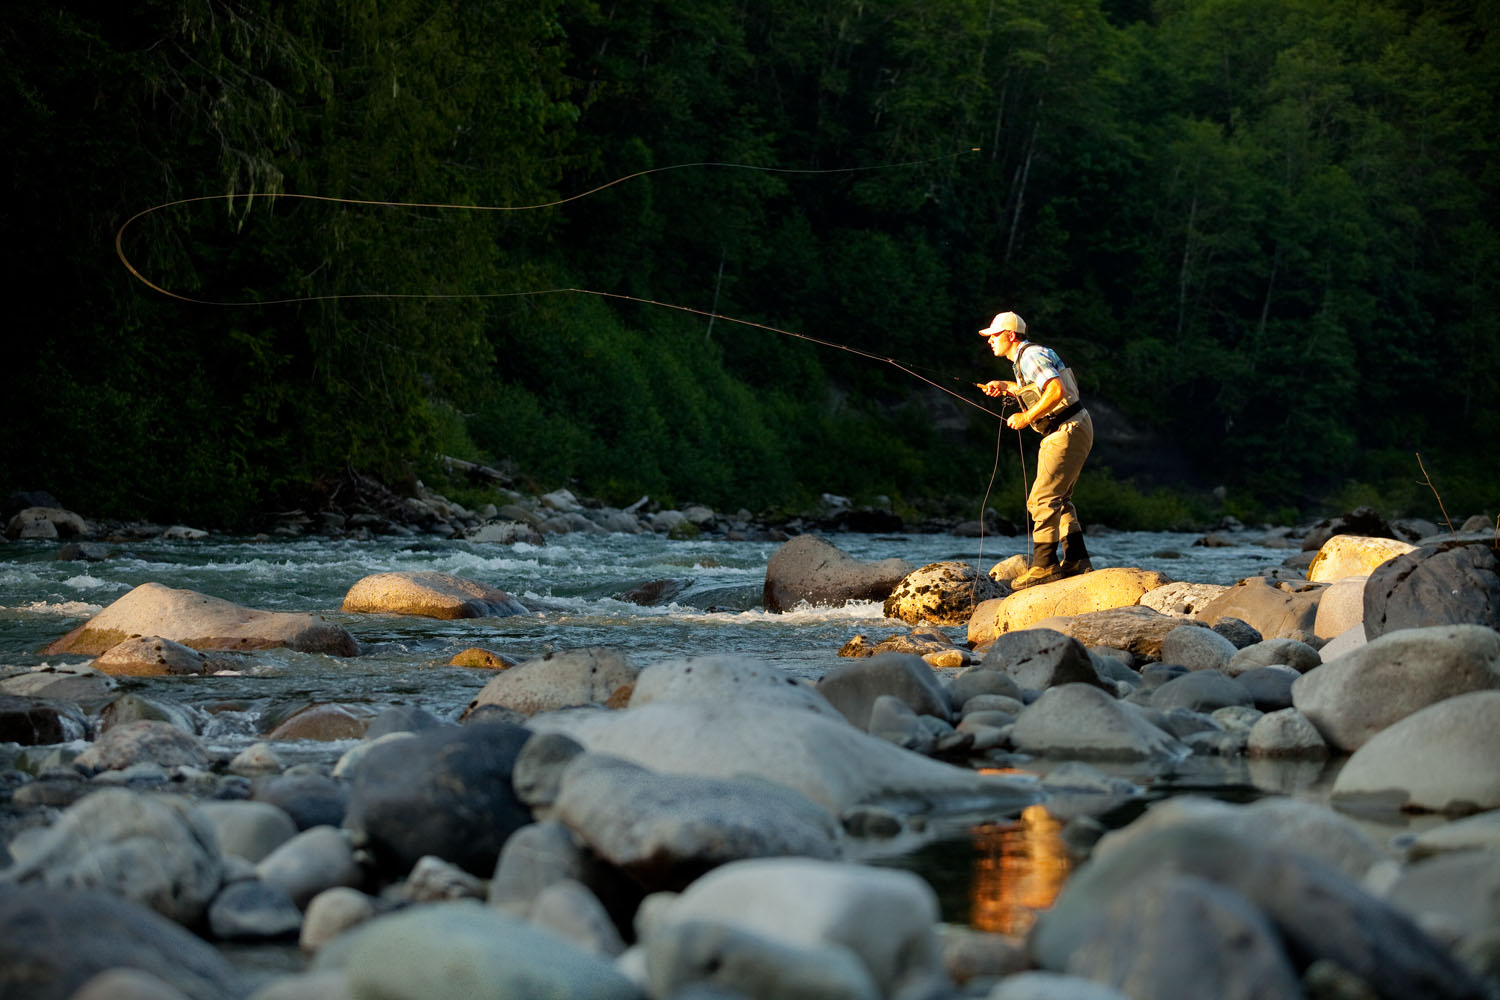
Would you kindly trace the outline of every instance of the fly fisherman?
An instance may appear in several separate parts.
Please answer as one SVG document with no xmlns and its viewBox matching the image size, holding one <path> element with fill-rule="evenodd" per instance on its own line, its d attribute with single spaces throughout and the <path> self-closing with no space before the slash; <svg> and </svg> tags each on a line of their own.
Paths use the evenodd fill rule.
<svg viewBox="0 0 1500 1000">
<path fill-rule="evenodd" d="M 1018 397 L 1021 409 L 1007 418 L 1008 427 L 1016 430 L 1030 426 L 1041 434 L 1037 472 L 1026 503 L 1032 523 L 1033 556 L 1029 568 L 1010 582 L 1013 590 L 1074 576 L 1092 569 L 1071 495 L 1094 441 L 1092 418 L 1081 402 L 1075 375 L 1051 349 L 1025 340 L 1026 322 L 1014 312 L 1002 312 L 979 334 L 986 337 L 994 355 L 1011 361 L 1015 381 L 996 380 L 978 385 L 991 398 L 1007 394 Z"/>
</svg>

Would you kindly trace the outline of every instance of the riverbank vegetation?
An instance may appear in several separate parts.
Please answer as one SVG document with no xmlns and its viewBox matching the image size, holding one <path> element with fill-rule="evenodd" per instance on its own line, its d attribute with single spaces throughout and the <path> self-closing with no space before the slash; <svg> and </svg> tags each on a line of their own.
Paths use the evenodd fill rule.
<svg viewBox="0 0 1500 1000">
<path fill-rule="evenodd" d="M 12 355 L 0 374 L 8 414 L 0 451 L 0 486 L 48 490 L 90 514 L 242 523 L 302 503 L 349 466 L 395 481 L 436 476 L 440 453 L 516 469 L 531 481 L 627 503 L 642 495 L 756 509 L 806 503 L 824 491 L 902 503 L 979 501 L 995 458 L 997 421 L 887 364 L 783 335 L 770 326 L 894 359 L 969 400 L 996 368 L 974 331 L 999 309 L 1014 309 L 1171 465 L 1096 454 L 1097 501 L 1150 528 L 1196 514 L 1212 487 L 1225 486 L 1223 512 L 1252 517 L 1372 500 L 1388 514 L 1434 515 L 1416 452 L 1454 510 L 1493 508 L 1500 372 L 1496 156 L 1500 7 L 1398 0 L 772 0 L 305 1 L 152 0 L 125 8 L 23 5 L 0 25 L 9 196 L 4 203 Z M 1017 495 L 1021 470 L 1008 436 L 994 495 Z M 393 201 L 506 210 L 391 207 Z"/>
</svg>

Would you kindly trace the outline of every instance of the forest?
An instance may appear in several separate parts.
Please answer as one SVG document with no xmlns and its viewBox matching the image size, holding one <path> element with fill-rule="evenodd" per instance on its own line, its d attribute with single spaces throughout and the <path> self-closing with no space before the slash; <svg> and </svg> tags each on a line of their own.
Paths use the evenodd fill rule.
<svg viewBox="0 0 1500 1000">
<path fill-rule="evenodd" d="M 474 496 L 442 471 L 444 454 L 506 470 L 519 483 L 627 504 L 642 496 L 757 511 L 798 509 L 825 491 L 912 511 L 976 508 L 997 463 L 994 505 L 1019 513 L 1017 446 L 971 383 L 1006 376 L 974 331 L 1012 308 L 1077 371 L 1085 394 L 1148 440 L 1164 461 L 1127 467 L 1096 454 L 1079 489 L 1085 514 L 1121 527 L 1166 527 L 1197 512 L 1283 519 L 1369 502 L 1388 515 L 1494 510 L 1500 418 L 1500 209 L 1497 192 L 1500 1 L 1386 0 L 145 0 L 16 5 L 0 24 L 9 362 L 0 367 L 0 489 L 49 491 L 85 514 L 249 527 L 272 512 L 315 505 L 347 471 Z"/>
</svg>

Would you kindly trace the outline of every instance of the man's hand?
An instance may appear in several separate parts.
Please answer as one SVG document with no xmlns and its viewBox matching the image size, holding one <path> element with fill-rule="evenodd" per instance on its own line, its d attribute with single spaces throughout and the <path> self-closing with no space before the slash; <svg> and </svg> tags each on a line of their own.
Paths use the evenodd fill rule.
<svg viewBox="0 0 1500 1000">
<path fill-rule="evenodd" d="M 987 396 L 996 397 L 1006 394 L 1014 395 L 1016 391 L 1015 383 L 1002 380 L 994 380 L 987 383 L 976 383 L 977 387 L 981 389 Z"/>
<path fill-rule="evenodd" d="M 1020 430 L 1028 426 L 1029 421 L 1024 410 L 1009 416 L 1006 421 L 1009 428 L 1013 430 Z"/>
</svg>

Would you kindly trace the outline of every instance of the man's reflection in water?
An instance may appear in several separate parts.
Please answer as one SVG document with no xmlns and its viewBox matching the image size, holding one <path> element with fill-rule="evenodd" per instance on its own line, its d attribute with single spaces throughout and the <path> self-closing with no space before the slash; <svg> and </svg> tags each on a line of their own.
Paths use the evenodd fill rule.
<svg viewBox="0 0 1500 1000">
<path fill-rule="evenodd" d="M 1061 836 L 1062 824 L 1039 805 L 1028 806 L 1013 823 L 986 823 L 973 828 L 974 868 L 971 884 L 970 923 L 975 929 L 1014 936 L 1025 936 L 1041 911 L 1050 907 L 1061 890 L 1072 864 Z"/>
</svg>

